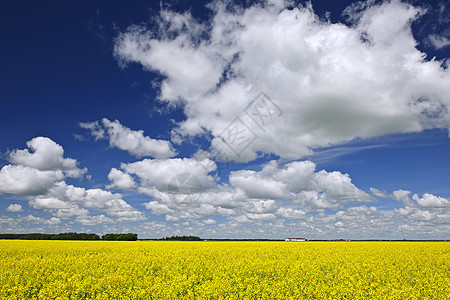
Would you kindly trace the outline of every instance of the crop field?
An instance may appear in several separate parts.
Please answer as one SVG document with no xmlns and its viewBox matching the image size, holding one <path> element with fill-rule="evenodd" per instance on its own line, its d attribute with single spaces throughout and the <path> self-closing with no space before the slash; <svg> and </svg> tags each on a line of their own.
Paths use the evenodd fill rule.
<svg viewBox="0 0 450 300">
<path fill-rule="evenodd" d="M 450 299 L 450 243 L 442 242 L 188 242 L 138 241 L 134 242 L 78 241 L 0 241 L 0 299 L 379 299 Z"/>
</svg>

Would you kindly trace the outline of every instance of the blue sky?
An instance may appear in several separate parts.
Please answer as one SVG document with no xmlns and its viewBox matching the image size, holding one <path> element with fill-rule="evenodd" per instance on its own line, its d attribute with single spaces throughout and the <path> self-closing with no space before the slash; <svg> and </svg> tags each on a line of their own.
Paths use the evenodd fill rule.
<svg viewBox="0 0 450 300">
<path fill-rule="evenodd" d="M 449 5 L 444 1 L 336 1 L 273 1 L 202 2 L 176 1 L 166 3 L 139 1 L 131 3 L 109 1 L 41 3 L 22 1 L 0 4 L 0 27 L 2 38 L 0 81 L 1 121 L 0 158 L 0 232 L 136 232 L 143 238 L 177 235 L 197 235 L 207 238 L 279 238 L 301 236 L 317 239 L 342 238 L 447 239 L 450 227 L 449 177 L 450 77 L 446 61 L 450 54 Z"/>
</svg>

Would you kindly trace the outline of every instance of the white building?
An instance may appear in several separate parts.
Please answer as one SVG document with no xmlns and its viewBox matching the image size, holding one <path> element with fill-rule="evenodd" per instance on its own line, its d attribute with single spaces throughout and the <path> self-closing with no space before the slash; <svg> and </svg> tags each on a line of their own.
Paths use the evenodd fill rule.
<svg viewBox="0 0 450 300">
<path fill-rule="evenodd" d="M 285 241 L 308 241 L 308 239 L 306 238 L 286 238 Z"/>
</svg>

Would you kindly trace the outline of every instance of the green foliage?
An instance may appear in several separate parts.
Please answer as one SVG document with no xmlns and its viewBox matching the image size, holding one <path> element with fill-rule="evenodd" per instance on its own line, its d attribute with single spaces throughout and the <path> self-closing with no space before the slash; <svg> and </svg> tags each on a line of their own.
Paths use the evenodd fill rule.
<svg viewBox="0 0 450 300">
<path fill-rule="evenodd" d="M 136 234 L 131 233 L 123 234 L 116 234 L 110 233 L 102 236 L 102 240 L 115 241 L 135 241 L 138 239 L 138 235 Z"/>
<path fill-rule="evenodd" d="M 199 237 L 195 236 L 173 236 L 169 237 L 165 237 L 161 239 L 163 240 L 167 240 L 180 241 L 201 241 L 203 240 Z"/>
</svg>

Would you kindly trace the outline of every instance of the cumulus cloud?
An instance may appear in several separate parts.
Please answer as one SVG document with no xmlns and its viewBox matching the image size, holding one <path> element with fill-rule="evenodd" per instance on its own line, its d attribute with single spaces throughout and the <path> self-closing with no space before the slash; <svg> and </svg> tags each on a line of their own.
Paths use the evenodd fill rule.
<svg viewBox="0 0 450 300">
<path fill-rule="evenodd" d="M 96 122 L 80 123 L 97 140 L 108 140 L 110 146 L 124 150 L 139 158 L 152 157 L 110 169 L 107 188 L 138 192 L 152 198 L 143 206 L 155 215 L 165 215 L 168 227 L 152 222 L 149 228 L 163 232 L 178 232 L 182 226 L 186 233 L 219 229 L 225 235 L 237 237 L 254 236 L 255 231 L 269 237 L 301 232 L 311 236 L 367 238 L 375 236 L 400 237 L 416 232 L 421 236 L 430 237 L 424 225 L 437 225 L 434 233 L 443 236 L 449 231 L 449 199 L 426 193 L 421 196 L 405 190 L 386 192 L 371 187 L 370 194 L 355 186 L 349 175 L 336 171 L 318 170 L 312 161 L 268 162 L 259 169 L 229 170 L 229 178 L 219 178 L 216 172 L 218 166 L 210 157 L 246 162 L 266 153 L 273 153 L 283 158 L 298 160 L 318 148 L 344 143 L 358 137 L 367 138 L 396 133 L 417 132 L 431 128 L 450 128 L 450 76 L 444 62 L 426 58 L 418 49 L 410 25 L 427 12 L 422 9 L 397 0 L 359 2 L 346 9 L 346 23 L 334 23 L 318 18 L 310 4 L 289 9 L 286 1 L 267 1 L 244 9 L 216 2 L 211 3 L 212 17 L 210 24 L 197 22 L 190 13 L 178 13 L 162 10 L 157 27 L 134 26 L 117 36 L 115 54 L 122 64 L 139 63 L 147 70 L 161 74 L 160 99 L 170 105 L 181 105 L 186 117 L 172 132 L 173 143 L 198 135 L 211 136 L 211 151 L 205 159 L 200 151 L 191 158 L 171 158 L 177 155 L 170 142 L 150 138 L 141 130 L 131 130 L 116 120 L 103 119 Z M 39 137 L 27 142 L 28 149 L 10 152 L 10 164 L 0 169 L 0 193 L 31 195 L 28 207 L 48 211 L 53 217 L 48 220 L 31 215 L 14 219 L 0 216 L 0 226 L 14 222 L 53 226 L 70 219 L 83 225 L 113 224 L 114 220 L 137 221 L 144 219 L 142 213 L 126 202 L 121 194 L 103 190 L 76 187 L 63 181 L 68 177 L 81 177 L 86 170 L 78 168 L 76 160 L 64 157 L 63 148 L 48 138 Z M 378 198 L 393 198 L 401 208 L 386 210 L 369 206 Z M 447 47 L 448 41 L 446 36 L 431 35 L 429 39 L 436 48 Z M 21 205 L 11 204 L 6 211 L 22 211 Z"/>
<path fill-rule="evenodd" d="M 242 170 L 240 171 L 236 171 L 231 173 L 230 178 L 230 182 L 234 187 L 242 189 L 246 193 L 247 197 L 251 198 L 268 199 L 274 199 L 286 197 L 289 197 L 288 191 L 285 183 L 263 175 L 255 171 L 247 170 Z"/>
<path fill-rule="evenodd" d="M 223 215 L 229 219 L 245 222 L 277 220 L 277 216 L 286 219 L 303 219 L 309 212 L 343 208 L 344 204 L 375 201 L 376 199 L 358 188 L 353 184 L 349 175 L 338 172 L 316 171 L 316 165 L 310 161 L 297 161 L 280 165 L 275 161 L 271 161 L 262 166 L 261 171 L 247 170 L 230 171 L 228 180 L 229 184 L 219 182 L 217 178 L 210 173 L 217 169 L 215 163 L 208 159 L 198 160 L 188 158 L 180 159 L 176 158 L 163 160 L 153 159 L 145 159 L 141 161 L 121 165 L 124 174 L 131 174 L 136 177 L 136 191 L 152 198 L 150 202 L 143 205 L 157 215 L 166 215 L 166 220 L 174 220 L 190 218 L 197 219 L 204 215 Z"/>
<path fill-rule="evenodd" d="M 21 205 L 19 204 L 11 204 L 4 210 L 11 212 L 19 212 L 23 211 L 23 209 Z"/>
<path fill-rule="evenodd" d="M 203 220 L 202 222 L 207 225 L 210 225 L 218 223 L 213 219 L 205 219 L 207 220 Z"/>
<path fill-rule="evenodd" d="M 253 201 L 251 202 L 251 206 L 246 209 L 247 211 L 251 213 L 262 214 L 272 213 L 276 211 L 277 211 L 278 207 L 275 202 L 274 200 L 261 200 L 257 201 Z"/>
<path fill-rule="evenodd" d="M 46 137 L 36 137 L 26 143 L 29 149 L 19 150 L 15 150 L 10 153 L 10 162 L 14 164 L 32 168 L 41 171 L 62 171 L 68 177 L 80 178 L 88 169 L 79 169 L 77 166 L 77 160 L 69 158 L 64 158 L 64 152 L 63 147 Z"/>
<path fill-rule="evenodd" d="M 215 180 L 213 176 L 208 174 L 216 169 L 216 164 L 209 159 L 197 160 L 189 158 L 176 158 L 163 160 L 155 159 L 146 159 L 134 163 L 122 164 L 121 168 L 128 174 L 132 174 L 138 177 L 140 182 L 141 187 L 155 187 L 160 191 L 167 191 L 175 189 L 180 188 L 190 181 L 195 181 L 199 189 L 203 190 L 207 190 L 215 185 Z M 188 177 L 184 178 L 186 173 Z"/>
<path fill-rule="evenodd" d="M 301 203 L 305 206 L 311 205 L 317 208 L 330 208 L 337 203 L 368 201 L 374 200 L 370 195 L 359 189 L 352 182 L 348 174 L 343 174 L 337 171 L 329 172 L 323 170 L 316 172 L 314 163 L 309 161 L 301 161 L 280 165 L 275 161 L 269 161 L 260 172 L 244 170 L 230 172 L 230 183 L 235 187 L 243 191 L 250 198 L 291 199 Z"/>
<path fill-rule="evenodd" d="M 68 209 L 71 207 L 76 207 L 76 205 L 57 199 L 59 198 L 40 196 L 42 197 L 37 197 L 33 200 L 31 201 L 30 205 L 35 208 L 38 209 Z"/>
<path fill-rule="evenodd" d="M 99 189 L 87 189 L 66 184 L 65 182 L 58 182 L 50 189 L 47 194 L 36 197 L 30 201 L 30 206 L 37 209 L 44 209 L 53 212 L 55 216 L 66 219 L 74 217 L 80 219 L 87 219 L 89 214 L 89 209 L 99 210 L 112 217 L 118 218 L 118 220 L 136 221 L 145 219 L 139 211 L 134 208 L 122 199 L 122 195 L 117 193 L 113 193 Z"/>
<path fill-rule="evenodd" d="M 82 225 L 91 226 L 99 224 L 108 224 L 114 223 L 114 220 L 104 215 L 97 215 L 95 216 L 85 216 L 78 218 L 77 217 L 77 222 L 81 223 Z"/>
<path fill-rule="evenodd" d="M 410 193 L 411 195 L 411 192 L 406 190 L 400 190 L 402 189 L 394 191 L 392 195 L 393 199 L 401 203 L 406 206 L 412 206 L 413 204 L 409 196 Z"/>
<path fill-rule="evenodd" d="M 260 221 L 264 221 L 275 220 L 276 218 L 276 216 L 272 213 L 266 213 L 258 214 L 254 213 L 250 213 L 246 215 L 247 218 L 251 220 Z"/>
<path fill-rule="evenodd" d="M 416 223 L 422 223 L 441 225 L 448 227 L 450 218 L 450 202 L 448 199 L 428 193 L 426 193 L 421 197 L 417 194 L 415 194 L 410 197 L 411 192 L 404 190 L 393 191 L 392 198 L 404 204 L 404 207 L 394 209 L 394 212 L 406 219 L 404 223 L 408 223 L 412 225 L 417 225 Z"/>
<path fill-rule="evenodd" d="M 0 193 L 6 193 L 20 195 L 37 195 L 46 193 L 47 190 L 54 185 L 54 183 L 63 179 L 64 175 L 62 171 L 42 171 L 32 168 L 20 165 L 5 165 L 0 171 Z"/>
<path fill-rule="evenodd" d="M 153 214 L 157 215 L 166 214 L 171 214 L 175 212 L 174 210 L 169 208 L 168 205 L 159 203 L 156 201 L 150 201 L 149 203 L 145 203 L 144 205 L 147 209 L 151 209 Z"/>
<path fill-rule="evenodd" d="M 306 214 L 307 213 L 300 209 L 287 208 L 281 207 L 275 212 L 281 217 L 287 219 L 301 219 L 305 218 Z"/>
<path fill-rule="evenodd" d="M 426 207 L 449 207 L 450 205 L 450 201 L 445 198 L 433 195 L 434 194 L 425 193 L 421 199 L 417 194 L 414 194 L 412 198 L 417 202 L 419 206 Z"/>
<path fill-rule="evenodd" d="M 56 183 L 68 177 L 77 178 L 82 177 L 87 170 L 86 168 L 82 169 L 78 168 L 76 159 L 65 158 L 63 147 L 46 137 L 37 137 L 27 142 L 28 149 L 21 150 L 17 149 L 13 151 L 9 154 L 9 161 L 12 163 L 3 167 L 0 171 L 0 193 L 6 193 L 20 195 L 43 195 Z"/>
<path fill-rule="evenodd" d="M 144 157 L 167 158 L 177 155 L 170 142 L 169 141 L 153 139 L 144 135 L 144 131 L 142 130 L 135 131 L 122 125 L 118 120 L 113 121 L 103 118 L 100 123 L 99 121 L 94 122 L 80 123 L 80 127 L 90 130 L 91 134 L 97 139 L 108 139 L 111 147 L 116 147 L 122 150 L 124 150 L 137 157 Z"/>
<path fill-rule="evenodd" d="M 45 219 L 40 217 L 36 217 L 30 214 L 30 215 L 27 216 L 22 218 L 21 220 L 28 222 L 37 224 L 52 225 L 57 225 L 61 223 L 61 221 L 60 219 L 55 217 L 51 217 L 50 219 Z"/>
<path fill-rule="evenodd" d="M 123 63 L 140 63 L 145 69 L 161 73 L 164 77 L 161 85 L 160 98 L 170 104 L 183 102 L 186 118 L 173 133 L 176 137 L 212 133 L 212 146 L 239 162 L 255 159 L 257 152 L 274 153 L 284 158 L 300 158 L 311 153 L 312 149 L 343 143 L 358 137 L 366 138 L 395 133 L 417 132 L 430 128 L 450 128 L 450 75 L 439 60 L 426 60 L 426 55 L 416 48 L 417 43 L 411 31 L 411 24 L 425 14 L 425 10 L 397 0 L 378 3 L 371 1 L 357 3 L 346 10 L 348 24 L 331 23 L 318 17 L 309 5 L 287 9 L 288 3 L 283 1 L 268 2 L 241 9 L 216 1 L 209 6 L 213 12 L 210 28 L 198 22 L 188 13 L 161 12 L 160 25 L 154 29 L 134 25 L 118 36 L 115 47 L 116 57 Z M 246 108 L 259 93 L 264 91 L 283 113 L 282 117 L 271 119 L 265 126 L 247 114 Z M 252 137 L 252 132 L 258 137 L 240 153 L 231 150 L 224 134 L 231 124 L 239 132 L 246 131 L 245 139 Z M 261 115 L 267 117 L 268 104 L 258 103 Z M 233 123 L 237 117 L 243 122 Z"/>
<path fill-rule="evenodd" d="M 108 178 L 111 182 L 111 184 L 106 186 L 106 188 L 112 189 L 110 188 L 126 189 L 124 190 L 135 188 L 136 184 L 134 180 L 130 175 L 119 170 L 113 167 L 108 175 Z"/>
<path fill-rule="evenodd" d="M 89 213 L 89 209 L 98 210 L 120 220 L 135 221 L 144 219 L 141 213 L 131 206 L 123 199 L 121 194 L 113 193 L 100 189 L 87 189 L 67 184 L 64 179 L 68 177 L 80 177 L 88 170 L 78 168 L 76 160 L 64 157 L 64 148 L 48 138 L 38 136 L 27 143 L 29 149 L 12 151 L 9 156 L 10 164 L 3 167 L 0 171 L 0 193 L 35 196 L 29 200 L 30 208 L 46 210 L 52 213 L 55 219 L 51 223 L 58 224 L 56 220 L 73 218 L 84 224 L 95 223 Z M 134 188 L 132 177 L 116 169 L 112 169 L 108 177 L 112 181 L 111 188 Z M 12 205 L 6 209 L 10 211 L 22 209 L 20 205 Z M 103 220 L 99 216 L 98 220 Z"/>
</svg>

